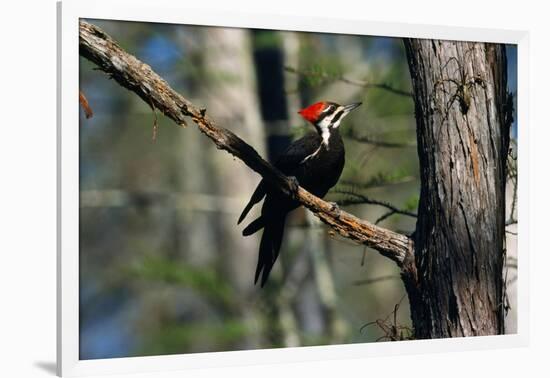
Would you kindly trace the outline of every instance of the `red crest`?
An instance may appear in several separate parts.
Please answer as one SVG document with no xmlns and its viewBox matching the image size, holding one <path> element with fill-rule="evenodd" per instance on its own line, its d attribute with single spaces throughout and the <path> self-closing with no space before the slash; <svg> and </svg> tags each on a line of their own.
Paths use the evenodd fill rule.
<svg viewBox="0 0 550 378">
<path fill-rule="evenodd" d="M 311 105 L 303 109 L 298 112 L 303 118 L 310 122 L 314 123 L 319 117 L 319 116 L 326 106 L 326 102 L 318 102 L 316 103 Z"/>
</svg>

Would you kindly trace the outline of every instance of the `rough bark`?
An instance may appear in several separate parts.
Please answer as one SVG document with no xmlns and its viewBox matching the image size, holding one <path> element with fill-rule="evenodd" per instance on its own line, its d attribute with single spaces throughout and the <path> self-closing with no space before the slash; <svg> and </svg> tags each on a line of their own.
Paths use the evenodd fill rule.
<svg viewBox="0 0 550 378">
<path fill-rule="evenodd" d="M 226 151 L 243 161 L 247 166 L 261 175 L 266 181 L 286 194 L 293 197 L 342 236 L 375 249 L 383 255 L 393 260 L 398 266 L 403 267 L 409 261 L 413 246 L 412 240 L 407 236 L 375 225 L 367 221 L 358 218 L 311 194 L 301 187 L 295 188 L 292 181 L 259 156 L 256 150 L 245 142 L 231 131 L 220 127 L 206 114 L 206 109 L 197 107 L 184 97 L 175 91 L 157 74 L 150 67 L 125 51 L 107 34 L 92 24 L 80 20 L 79 33 L 79 46 L 81 55 L 96 65 L 122 86 L 134 92 L 152 107 L 160 111 L 179 125 L 186 125 L 186 117 L 191 118 L 201 131 L 213 141 L 218 148 Z"/>
<path fill-rule="evenodd" d="M 505 202 L 506 156 L 508 149 L 510 120 L 507 106 L 506 59 L 504 45 L 478 43 L 408 39 L 405 43 L 414 92 L 421 180 L 421 190 L 415 241 L 415 256 L 416 276 L 405 272 L 404 279 L 408 292 L 416 338 L 431 338 L 503 334 L 503 281 L 502 277 L 505 222 Z"/>
</svg>

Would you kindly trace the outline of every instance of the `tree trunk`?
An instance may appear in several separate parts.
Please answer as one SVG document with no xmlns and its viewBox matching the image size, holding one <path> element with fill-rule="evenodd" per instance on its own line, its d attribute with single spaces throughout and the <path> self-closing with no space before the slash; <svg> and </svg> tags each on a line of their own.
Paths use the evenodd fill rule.
<svg viewBox="0 0 550 378">
<path fill-rule="evenodd" d="M 506 76 L 505 45 L 465 42 L 407 39 L 405 43 L 414 92 L 421 180 L 421 191 L 416 232 L 414 262 L 403 276 L 410 300 L 412 318 L 416 338 L 435 338 L 500 334 L 504 332 L 503 283 L 503 259 L 504 255 L 506 156 L 508 151 L 510 122 Z"/>
<path fill-rule="evenodd" d="M 256 90 L 250 38 L 246 30 L 229 28 L 207 28 L 204 32 L 202 57 L 206 74 L 201 83 L 201 96 L 207 107 L 209 113 L 231 125 L 233 130 L 246 138 L 257 146 L 262 146 L 264 138 L 262 125 L 255 94 Z M 251 270 L 255 268 L 257 242 L 250 238 L 243 238 L 240 231 L 236 226 L 235 217 L 241 209 L 237 206 L 234 213 L 217 215 L 214 222 L 219 222 L 217 248 L 220 260 L 220 268 L 227 276 L 236 289 L 245 296 L 252 293 L 254 288 L 250 278 L 242 274 L 242 267 L 246 266 Z M 212 191 L 228 201 L 228 207 L 235 207 L 230 203 L 232 198 L 239 201 L 246 200 L 236 195 L 253 192 L 258 181 L 242 164 L 221 154 L 214 153 L 213 149 L 208 152 L 214 184 Z"/>
</svg>

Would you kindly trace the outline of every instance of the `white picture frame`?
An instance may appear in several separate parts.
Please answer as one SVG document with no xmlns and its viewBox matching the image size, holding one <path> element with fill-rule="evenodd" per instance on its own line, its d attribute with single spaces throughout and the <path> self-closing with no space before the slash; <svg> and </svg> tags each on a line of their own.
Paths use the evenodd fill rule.
<svg viewBox="0 0 550 378">
<path fill-rule="evenodd" d="M 57 362 L 58 374 L 62 376 L 77 376 L 99 374 L 141 373 L 190 369 L 200 367 L 218 367 L 314 360 L 354 358 L 369 356 L 384 356 L 402 354 L 473 350 L 527 346 L 529 331 L 529 286 L 528 282 L 529 250 L 528 241 L 529 228 L 527 188 L 529 177 L 529 142 L 528 95 L 529 37 L 527 32 L 517 31 L 371 22 L 290 16 L 274 16 L 268 13 L 251 15 L 243 11 L 227 12 L 216 12 L 191 9 L 167 1 L 120 0 L 108 2 L 58 2 L 58 109 L 58 179 L 58 254 L 57 259 L 58 277 Z M 78 278 L 79 222 L 79 110 L 77 101 L 79 86 L 78 22 L 80 18 L 103 19 L 217 26 L 271 29 L 438 39 L 466 40 L 516 44 L 518 48 L 518 121 L 521 125 L 518 131 L 518 169 L 522 172 L 519 176 L 518 222 L 518 321 L 517 334 L 469 338 L 389 342 L 243 351 L 89 360 L 79 360 Z"/>
</svg>

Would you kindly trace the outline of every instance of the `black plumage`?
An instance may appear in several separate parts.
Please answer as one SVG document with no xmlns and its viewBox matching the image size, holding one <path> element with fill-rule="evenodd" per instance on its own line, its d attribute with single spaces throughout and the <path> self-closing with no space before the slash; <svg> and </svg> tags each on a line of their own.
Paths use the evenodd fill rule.
<svg viewBox="0 0 550 378">
<path fill-rule="evenodd" d="M 287 176 L 295 176 L 300 186 L 319 197 L 324 197 L 329 190 L 336 184 L 342 172 L 345 161 L 345 154 L 343 141 L 337 129 L 331 129 L 328 144 L 324 144 L 321 136 L 317 133 L 311 133 L 296 141 L 278 158 L 274 166 Z M 276 189 L 271 188 L 263 179 L 257 187 L 249 202 L 243 211 L 239 219 L 239 224 L 244 219 L 252 207 L 265 197 L 260 217 L 249 224 L 243 231 L 243 235 L 248 236 L 264 228 L 260 245 L 258 262 L 254 282 L 256 283 L 262 272 L 261 285 L 263 287 L 278 256 L 283 236 L 286 217 L 289 212 L 300 206 L 299 202 L 293 200 Z"/>
<path fill-rule="evenodd" d="M 356 103 L 342 106 L 332 102 L 318 102 L 298 112 L 307 120 L 312 123 L 316 130 L 299 139 L 290 145 L 274 164 L 281 172 L 290 177 L 295 177 L 299 185 L 311 193 L 322 198 L 337 182 L 343 170 L 345 161 L 345 151 L 342 138 L 338 131 L 341 120 L 362 103 Z M 300 203 L 287 196 L 277 189 L 272 187 L 262 179 L 238 220 L 239 225 L 249 212 L 253 206 L 265 198 L 260 217 L 250 223 L 243 231 L 243 235 L 247 236 L 255 233 L 263 228 L 263 234 L 260 244 L 258 261 L 254 280 L 256 284 L 261 274 L 261 286 L 264 286 L 279 254 L 283 236 L 286 217 L 289 212 L 299 207 Z"/>
</svg>

